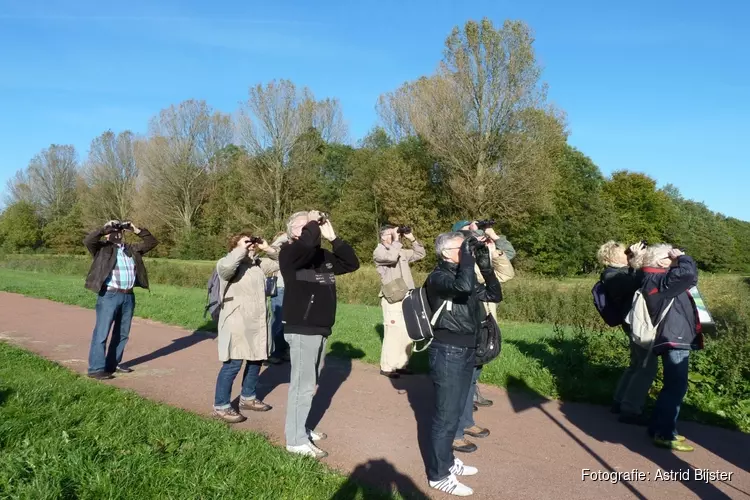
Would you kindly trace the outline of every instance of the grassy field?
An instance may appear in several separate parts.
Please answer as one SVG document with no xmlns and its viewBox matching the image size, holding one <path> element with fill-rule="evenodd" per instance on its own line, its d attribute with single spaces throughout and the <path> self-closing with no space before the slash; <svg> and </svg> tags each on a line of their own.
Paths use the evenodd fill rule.
<svg viewBox="0 0 750 500">
<path fill-rule="evenodd" d="M 548 397 L 565 400 L 609 404 L 615 384 L 628 359 L 626 338 L 619 329 L 603 329 L 597 316 L 592 322 L 585 311 L 594 308 L 581 297 L 569 310 L 569 316 L 580 322 L 577 327 L 538 323 L 502 321 L 503 351 L 500 357 L 485 367 L 481 382 L 506 387 L 516 384 Z M 737 279 L 712 285 L 709 279 L 707 288 L 722 306 L 715 309 L 726 316 L 728 332 L 722 341 L 710 341 L 706 350 L 697 355 L 691 373 L 691 386 L 682 414 L 685 418 L 750 431 L 750 399 L 745 375 L 748 363 L 747 326 L 748 294 L 741 291 L 746 285 Z M 138 289 L 136 312 L 138 316 L 194 330 L 213 330 L 215 325 L 204 320 L 205 291 L 201 289 L 154 284 L 151 292 Z M 330 347 L 350 344 L 351 348 L 332 353 L 376 364 L 379 360 L 382 335 L 382 319 L 380 307 L 340 303 Z M 84 277 L 0 268 L 0 290 L 92 308 L 97 296 L 83 288 Z M 421 353 L 412 358 L 412 366 L 419 371 L 426 371 L 426 356 Z M 506 318 L 506 302 L 499 308 L 501 318 Z M 659 392 L 660 379 L 652 387 L 652 396 Z"/>
<path fill-rule="evenodd" d="M 520 276 L 503 285 L 504 300 L 501 306 L 503 319 L 512 321 L 569 325 L 574 326 L 582 323 L 588 325 L 601 324 L 601 320 L 592 305 L 591 288 L 597 278 L 592 276 L 575 278 L 555 279 L 532 276 Z M 213 262 L 146 258 L 150 284 L 204 289 L 214 266 Z M 46 275 L 79 276 L 82 283 L 91 263 L 89 256 L 30 255 L 0 255 L 0 269 L 40 272 Z M 700 288 L 711 310 L 723 315 L 737 309 L 738 301 L 750 298 L 750 287 L 742 283 L 742 277 L 734 275 L 712 275 L 701 273 Z M 356 273 L 339 277 L 337 283 L 339 303 L 378 306 L 379 279 L 375 268 L 366 261 Z M 426 273 L 414 271 L 416 283 L 423 283 Z"/>
<path fill-rule="evenodd" d="M 150 402 L 129 391 L 120 390 L 79 377 L 62 367 L 4 343 L 0 344 L 0 497 L 37 500 L 65 498 L 72 499 L 221 498 L 282 499 L 361 498 L 393 498 L 364 488 L 311 459 L 292 456 L 256 433 L 230 431 L 226 425 L 171 407 Z"/>
</svg>

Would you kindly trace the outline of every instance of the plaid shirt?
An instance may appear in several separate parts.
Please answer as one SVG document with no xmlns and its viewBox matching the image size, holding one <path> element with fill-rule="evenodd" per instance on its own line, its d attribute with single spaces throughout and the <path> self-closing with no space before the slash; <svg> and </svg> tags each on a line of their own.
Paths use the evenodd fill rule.
<svg viewBox="0 0 750 500">
<path fill-rule="evenodd" d="M 129 290 L 133 288 L 135 284 L 135 266 L 133 258 L 125 254 L 124 245 L 117 245 L 117 251 L 116 264 L 114 268 L 107 279 L 104 284 L 109 288 L 114 288 L 124 290 Z"/>
</svg>

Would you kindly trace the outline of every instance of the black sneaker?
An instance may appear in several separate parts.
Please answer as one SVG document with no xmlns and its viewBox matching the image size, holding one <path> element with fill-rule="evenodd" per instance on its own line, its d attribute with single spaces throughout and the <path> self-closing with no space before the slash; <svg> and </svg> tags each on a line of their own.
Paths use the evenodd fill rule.
<svg viewBox="0 0 750 500">
<path fill-rule="evenodd" d="M 621 413 L 618 419 L 619 422 L 630 425 L 644 426 L 648 426 L 650 422 L 649 418 L 642 414 Z"/>
<path fill-rule="evenodd" d="M 108 373 L 104 371 L 99 371 L 97 372 L 89 373 L 87 376 L 90 378 L 97 380 L 107 380 L 112 379 L 115 377 L 110 373 Z"/>
<path fill-rule="evenodd" d="M 413 375 L 414 373 L 411 369 L 407 368 L 400 368 L 402 369 L 397 369 L 395 370 L 397 374 L 404 375 Z"/>
<path fill-rule="evenodd" d="M 613 403 L 610 409 L 610 412 L 614 414 L 620 414 L 621 412 L 621 408 L 620 403 Z"/>
<path fill-rule="evenodd" d="M 399 372 L 395 371 L 388 371 L 380 370 L 380 374 L 384 376 L 392 379 L 396 379 L 400 378 Z"/>
</svg>

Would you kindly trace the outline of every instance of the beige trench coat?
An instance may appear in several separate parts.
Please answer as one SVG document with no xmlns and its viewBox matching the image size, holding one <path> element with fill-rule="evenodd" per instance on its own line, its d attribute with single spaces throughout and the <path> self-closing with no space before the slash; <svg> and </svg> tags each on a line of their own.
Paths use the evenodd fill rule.
<svg viewBox="0 0 750 500">
<path fill-rule="evenodd" d="M 271 346 L 270 331 L 268 327 L 268 310 L 265 292 L 265 278 L 279 269 L 277 261 L 266 258 L 259 259 L 259 265 L 255 265 L 255 257 L 249 257 L 244 249 L 235 249 L 217 262 L 217 271 L 220 281 L 220 292 L 225 299 L 220 312 L 218 327 L 218 350 L 219 360 L 223 362 L 232 359 L 255 360 L 264 360 L 268 358 Z"/>
<path fill-rule="evenodd" d="M 515 277 L 515 271 L 510 261 L 506 255 L 495 248 L 495 244 L 489 246 L 491 260 L 494 273 L 500 283 L 504 283 Z M 488 302 L 484 302 L 485 308 L 492 315 L 496 321 L 498 320 L 497 313 L 497 303 Z M 477 265 L 475 265 L 475 273 L 480 284 L 485 282 Z"/>
</svg>

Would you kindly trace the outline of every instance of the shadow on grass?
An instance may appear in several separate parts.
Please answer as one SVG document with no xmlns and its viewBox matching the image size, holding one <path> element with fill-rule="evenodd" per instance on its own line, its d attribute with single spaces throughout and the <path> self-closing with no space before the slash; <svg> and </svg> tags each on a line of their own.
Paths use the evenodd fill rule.
<svg viewBox="0 0 750 500">
<path fill-rule="evenodd" d="M 359 492 L 363 500 L 376 500 L 393 498 L 392 494 L 397 494 L 406 499 L 412 499 L 425 500 L 429 498 L 410 478 L 398 472 L 392 464 L 384 459 L 375 459 L 358 465 L 341 488 L 332 496 L 329 500 L 348 500 L 356 497 Z"/>
<path fill-rule="evenodd" d="M 2 406 L 14 393 L 13 389 L 7 388 L 0 388 L 0 406 Z"/>
<path fill-rule="evenodd" d="M 543 406 L 550 400 L 537 392 L 520 379 L 510 377 L 508 396 L 515 413 L 519 413 L 535 407 L 549 418 L 550 425 L 556 426 L 600 464 L 603 469 L 611 471 L 617 470 L 618 464 L 610 463 L 587 445 L 570 430 L 565 423 L 570 423 L 598 441 L 621 444 L 631 451 L 646 458 L 665 471 L 675 471 L 693 469 L 692 464 L 683 460 L 673 452 L 655 447 L 647 437 L 643 428 L 625 426 L 612 419 L 605 408 L 592 411 L 591 405 L 566 402 L 559 402 L 561 412 L 565 415 L 566 420 L 560 421 Z M 731 498 L 712 484 L 698 481 L 691 481 L 682 483 L 700 498 Z M 622 484 L 637 498 L 646 499 L 631 482 L 622 480 Z M 732 484 L 724 483 L 731 488 Z"/>
<path fill-rule="evenodd" d="M 207 322 L 189 335 L 172 340 L 171 343 L 150 353 L 130 360 L 122 363 L 123 367 L 132 367 L 161 358 L 191 347 L 203 341 L 215 339 L 217 336 L 215 323 L 211 322 Z"/>
</svg>

